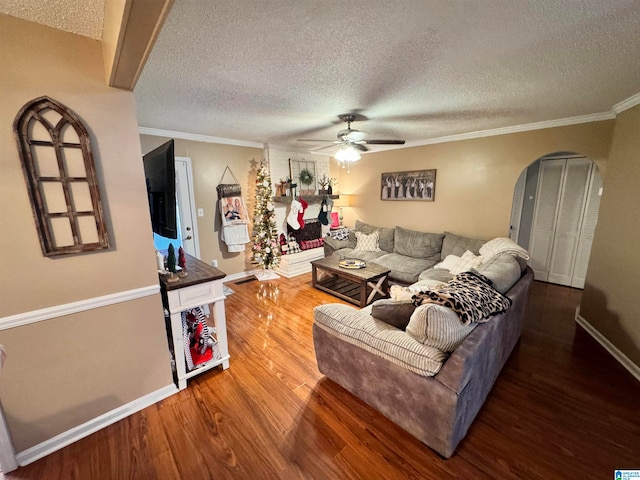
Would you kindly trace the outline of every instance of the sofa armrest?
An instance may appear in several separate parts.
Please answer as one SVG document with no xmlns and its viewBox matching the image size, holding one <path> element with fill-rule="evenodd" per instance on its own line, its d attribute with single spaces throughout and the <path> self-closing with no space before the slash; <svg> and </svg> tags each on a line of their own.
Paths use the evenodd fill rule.
<svg viewBox="0 0 640 480">
<path fill-rule="evenodd" d="M 533 273 L 529 267 L 525 274 L 509 291 L 506 296 L 512 300 L 512 305 L 507 311 L 494 317 L 489 321 L 478 326 L 449 357 L 435 378 L 449 389 L 459 394 L 463 391 L 473 377 L 483 385 L 483 389 L 488 392 L 511 353 L 520 336 L 524 322 L 525 310 L 527 304 L 529 289 L 533 280 Z"/>
<path fill-rule="evenodd" d="M 340 240 L 334 239 L 330 237 L 325 237 L 324 245 L 324 249 L 325 257 L 332 255 L 336 251 L 345 248 L 354 248 L 355 244 L 349 239 Z"/>
</svg>

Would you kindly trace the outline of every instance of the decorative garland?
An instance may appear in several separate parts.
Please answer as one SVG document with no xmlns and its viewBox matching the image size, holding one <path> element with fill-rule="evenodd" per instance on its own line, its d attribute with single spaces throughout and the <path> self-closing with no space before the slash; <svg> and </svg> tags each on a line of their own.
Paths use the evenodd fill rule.
<svg viewBox="0 0 640 480">
<path fill-rule="evenodd" d="M 314 177 L 312 173 L 306 168 L 299 171 L 299 179 L 302 184 L 308 186 L 312 184 L 314 179 Z"/>
</svg>

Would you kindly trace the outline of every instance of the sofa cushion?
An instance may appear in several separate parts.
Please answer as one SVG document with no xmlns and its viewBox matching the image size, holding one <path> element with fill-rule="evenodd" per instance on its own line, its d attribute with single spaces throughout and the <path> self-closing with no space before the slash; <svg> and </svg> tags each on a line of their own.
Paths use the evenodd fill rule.
<svg viewBox="0 0 640 480">
<path fill-rule="evenodd" d="M 466 337 L 478 324 L 464 325 L 456 313 L 449 308 L 440 305 L 432 304 L 423 304 L 416 308 L 411 316 L 406 328 L 406 332 L 422 344 L 436 348 L 444 352 L 453 352 L 463 341 Z"/>
<path fill-rule="evenodd" d="M 340 258 L 354 258 L 363 260 L 367 262 L 373 262 L 377 263 L 377 259 L 386 254 L 387 253 L 381 250 L 374 252 L 364 251 L 353 248 L 343 248 L 335 252 Z"/>
<path fill-rule="evenodd" d="M 379 239 L 379 247 L 386 252 L 394 252 L 394 246 L 395 228 L 379 227 L 370 225 L 360 221 L 356 220 L 355 226 L 354 230 L 362 232 L 368 234 L 378 231 L 380 236 Z"/>
<path fill-rule="evenodd" d="M 315 307 L 314 314 L 315 325 L 342 340 L 359 347 L 388 360 L 421 376 L 433 376 L 439 371 L 447 357 L 445 353 L 435 348 L 420 343 L 406 333 L 351 306 L 340 304 L 326 304 Z"/>
<path fill-rule="evenodd" d="M 522 273 L 519 262 L 511 254 L 504 253 L 493 256 L 476 269 L 477 271 L 492 281 L 494 289 L 504 294 L 518 281 Z"/>
<path fill-rule="evenodd" d="M 430 280 L 439 281 L 445 283 L 449 281 L 455 277 L 448 270 L 435 267 L 426 270 L 422 272 L 419 276 L 419 281 L 426 280 Z"/>
<path fill-rule="evenodd" d="M 410 297 L 408 299 L 404 300 L 380 299 L 374 302 L 371 309 L 371 315 L 377 319 L 389 324 L 401 330 L 404 330 L 409 322 L 412 314 L 416 308 Z"/>
<path fill-rule="evenodd" d="M 419 258 L 414 258 L 397 253 L 388 253 L 381 256 L 374 261 L 376 263 L 391 270 L 390 277 L 397 281 L 405 283 L 413 283 L 417 281 L 420 274 L 425 270 L 430 268 L 436 263 L 437 259 Z"/>
<path fill-rule="evenodd" d="M 462 256 L 466 250 L 469 250 L 476 255 L 478 255 L 480 249 L 485 242 L 485 240 L 470 238 L 457 235 L 449 232 L 445 232 L 441 252 L 441 259 L 445 259 L 449 255 Z"/>
<path fill-rule="evenodd" d="M 433 260 L 432 266 L 440 260 L 440 255 L 444 234 L 427 233 L 410 230 L 400 227 L 396 227 L 394 247 L 394 252 L 403 255 L 410 257 L 424 259 Z"/>
<path fill-rule="evenodd" d="M 361 251 L 374 252 L 380 252 L 379 243 L 379 232 L 375 231 L 369 234 L 366 234 L 362 232 L 356 231 L 356 241 L 357 239 L 355 250 Z"/>
</svg>

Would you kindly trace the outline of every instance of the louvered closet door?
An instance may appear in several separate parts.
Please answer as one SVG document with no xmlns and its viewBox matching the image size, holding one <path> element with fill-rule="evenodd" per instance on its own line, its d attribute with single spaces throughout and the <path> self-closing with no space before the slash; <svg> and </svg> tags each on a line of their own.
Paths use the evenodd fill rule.
<svg viewBox="0 0 640 480">
<path fill-rule="evenodd" d="M 543 160 L 540 165 L 536 198 L 536 203 L 529 246 L 530 258 L 530 265 L 534 272 L 536 280 L 548 281 L 548 276 L 556 226 L 556 215 L 559 202 L 565 164 L 565 159 L 557 160 Z"/>
<path fill-rule="evenodd" d="M 566 163 L 559 203 L 553 246 L 548 277 L 549 282 L 570 286 L 573 274 L 587 193 L 587 187 L 590 181 L 592 162 L 586 159 L 568 159 Z"/>
<path fill-rule="evenodd" d="M 585 211 L 584 213 L 576 257 L 574 271 L 571 282 L 571 287 L 584 288 L 585 281 L 595 229 L 597 222 L 601 198 L 602 178 L 596 166 L 592 165 L 591 179 L 588 191 Z"/>
</svg>

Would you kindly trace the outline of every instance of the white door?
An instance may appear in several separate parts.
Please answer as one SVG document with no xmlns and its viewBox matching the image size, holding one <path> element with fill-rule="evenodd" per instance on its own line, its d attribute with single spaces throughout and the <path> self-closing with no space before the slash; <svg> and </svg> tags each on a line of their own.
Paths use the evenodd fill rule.
<svg viewBox="0 0 640 480">
<path fill-rule="evenodd" d="M 531 237 L 529 244 L 530 260 L 530 265 L 534 272 L 537 280 L 547 281 L 556 226 L 556 216 L 560 195 L 560 190 L 562 185 L 565 159 L 545 160 L 541 162 L 539 173 Z"/>
<path fill-rule="evenodd" d="M 520 223 L 523 207 L 525 186 L 526 182 L 527 170 L 525 169 L 521 174 L 517 181 L 515 186 L 512 207 L 509 232 L 509 237 L 517 244 L 520 230 Z"/>
<path fill-rule="evenodd" d="M 574 268 L 587 193 L 587 187 L 590 182 L 592 163 L 589 159 L 571 159 L 566 162 L 557 214 L 556 228 L 549 267 L 548 281 L 553 283 L 570 286 Z"/>
<path fill-rule="evenodd" d="M 577 288 L 584 288 L 587 271 L 595 229 L 597 222 L 602 192 L 602 178 L 596 166 L 593 164 L 592 169 L 591 180 L 589 185 L 586 204 L 579 238 L 574 270 L 571 282 L 571 286 Z"/>
<path fill-rule="evenodd" d="M 176 183 L 176 196 L 179 220 L 178 224 L 181 231 L 182 245 L 186 253 L 198 258 L 200 257 L 197 230 L 197 221 L 194 196 L 191 163 L 190 158 L 184 157 L 176 157 L 175 161 Z"/>
</svg>

